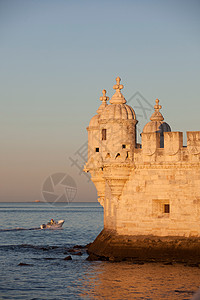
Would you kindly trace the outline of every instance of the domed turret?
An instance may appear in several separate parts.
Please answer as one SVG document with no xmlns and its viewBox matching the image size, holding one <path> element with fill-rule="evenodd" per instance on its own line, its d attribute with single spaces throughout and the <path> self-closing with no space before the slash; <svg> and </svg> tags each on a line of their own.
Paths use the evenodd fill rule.
<svg viewBox="0 0 200 300">
<path fill-rule="evenodd" d="M 125 184 L 128 179 L 134 157 L 134 154 L 136 146 L 136 126 L 137 122 L 135 113 L 132 107 L 128 106 L 124 97 L 120 90 L 124 87 L 120 83 L 121 79 L 117 76 L 116 83 L 113 87 L 115 92 L 110 101 L 110 105 L 106 106 L 99 118 L 100 128 L 100 137 L 101 139 L 100 150 L 102 161 L 102 176 L 105 180 L 107 184 L 107 188 L 110 189 L 113 199 L 113 205 L 116 205 Z M 110 219 L 109 222 L 113 222 Z"/>
<path fill-rule="evenodd" d="M 101 135 L 102 135 L 102 147 L 101 151 L 103 160 L 109 161 L 107 159 L 124 161 L 129 158 L 132 158 L 133 153 L 136 143 L 136 126 L 137 122 L 135 113 L 132 107 L 126 104 L 126 101 L 121 91 L 124 85 L 120 84 L 121 79 L 118 76 L 116 79 L 116 84 L 112 87 L 115 89 L 115 93 L 112 97 L 110 101 L 110 105 L 107 105 L 101 114 L 99 119 Z"/>
<path fill-rule="evenodd" d="M 164 146 L 164 132 L 171 132 L 171 129 L 169 125 L 165 122 L 163 122 L 164 118 L 160 111 L 160 110 L 162 107 L 163 106 L 159 105 L 159 100 L 157 99 L 155 100 L 156 104 L 154 107 L 155 110 L 150 119 L 151 121 L 146 124 L 143 129 L 143 133 L 151 133 L 156 132 L 160 133 L 160 147 L 163 148 Z"/>
<path fill-rule="evenodd" d="M 126 104 L 126 100 L 121 92 L 123 85 L 119 83 L 121 79 L 117 76 L 116 83 L 113 87 L 115 92 L 110 101 L 110 105 L 106 104 L 109 99 L 106 95 L 106 90 L 103 90 L 103 96 L 99 99 L 103 102 L 98 109 L 96 114 L 90 121 L 88 128 L 88 161 L 85 166 L 84 170 L 87 172 L 89 171 L 91 175 L 91 179 L 95 185 L 97 189 L 100 203 L 104 203 L 105 190 L 106 188 L 110 189 L 112 196 L 116 199 L 112 201 L 117 201 L 128 178 L 132 167 L 133 158 L 136 146 L 136 126 L 137 122 L 135 113 L 132 107 Z"/>
<path fill-rule="evenodd" d="M 126 101 L 124 97 L 121 92 L 121 88 L 122 90 L 124 86 L 121 84 L 120 83 L 121 80 L 118 76 L 116 79 L 117 84 L 112 87 L 116 90 L 116 91 L 114 95 L 112 97 L 110 101 L 110 103 L 113 105 L 109 105 L 106 107 L 101 115 L 100 119 L 103 120 L 110 120 L 108 119 L 119 120 L 121 119 L 126 120 L 136 120 L 136 116 L 134 111 L 133 108 L 128 105 L 126 105 Z"/>
</svg>

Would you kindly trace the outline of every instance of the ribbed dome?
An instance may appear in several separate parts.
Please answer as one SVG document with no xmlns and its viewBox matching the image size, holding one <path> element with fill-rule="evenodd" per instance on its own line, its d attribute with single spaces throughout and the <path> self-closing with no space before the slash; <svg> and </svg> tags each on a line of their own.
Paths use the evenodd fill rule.
<svg viewBox="0 0 200 300">
<path fill-rule="evenodd" d="M 90 121 L 89 126 L 90 127 L 94 127 L 99 126 L 99 121 L 98 123 L 99 119 L 99 115 L 95 115 L 95 117 L 94 115 Z"/>
<path fill-rule="evenodd" d="M 136 117 L 135 113 L 133 109 L 133 108 L 128 105 L 124 104 L 110 104 L 112 105 L 108 105 L 103 111 L 100 116 L 100 120 L 105 120 L 114 119 L 112 120 L 123 119 L 125 120 L 134 119 L 135 121 Z"/>
<path fill-rule="evenodd" d="M 100 120 L 136 120 L 136 116 L 134 111 L 133 108 L 128 105 L 124 104 L 126 103 L 126 101 L 122 93 L 121 94 L 121 89 L 123 89 L 123 85 L 121 84 L 120 83 L 121 80 L 118 76 L 116 79 L 116 85 L 113 86 L 114 90 L 115 88 L 115 93 L 112 97 L 110 101 L 111 105 L 107 105 L 101 113 L 100 118 Z"/>
<path fill-rule="evenodd" d="M 171 128 L 170 127 L 166 122 L 158 121 L 151 121 L 149 122 L 145 125 L 143 129 L 143 133 L 149 133 L 158 132 L 162 134 L 164 133 L 162 132 L 171 132 Z"/>
<path fill-rule="evenodd" d="M 146 124 L 143 129 L 143 133 L 150 133 L 157 132 L 161 133 L 161 136 L 163 136 L 163 132 L 171 132 L 171 128 L 170 127 L 166 122 L 163 122 L 164 118 L 160 112 L 159 110 L 163 107 L 160 104 L 159 106 L 159 101 L 160 100 L 156 99 L 156 104 L 154 107 L 155 110 L 150 119 L 151 121 Z"/>
</svg>

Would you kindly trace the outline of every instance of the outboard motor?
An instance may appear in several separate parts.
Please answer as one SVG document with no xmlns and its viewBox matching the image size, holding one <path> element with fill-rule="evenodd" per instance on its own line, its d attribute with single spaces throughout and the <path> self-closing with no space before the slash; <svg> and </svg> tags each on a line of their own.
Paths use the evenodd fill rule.
<svg viewBox="0 0 200 300">
<path fill-rule="evenodd" d="M 42 228 L 40 229 L 45 229 L 46 228 L 46 224 L 42 224 L 40 227 Z"/>
</svg>

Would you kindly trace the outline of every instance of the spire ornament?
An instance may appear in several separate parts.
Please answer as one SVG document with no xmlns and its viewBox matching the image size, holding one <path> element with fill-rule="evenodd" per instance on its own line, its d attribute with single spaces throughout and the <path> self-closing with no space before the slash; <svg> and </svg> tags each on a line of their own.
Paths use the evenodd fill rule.
<svg viewBox="0 0 200 300">
<path fill-rule="evenodd" d="M 159 113 L 159 111 L 162 107 L 163 106 L 159 105 L 159 99 L 157 99 L 155 100 L 156 104 L 154 107 L 155 111 L 158 111 Z"/>
<path fill-rule="evenodd" d="M 116 90 L 114 95 L 112 97 L 110 101 L 111 104 L 125 104 L 126 102 L 126 101 L 122 93 L 121 94 L 121 89 L 125 88 L 124 87 L 121 83 L 120 85 L 121 78 L 118 76 L 116 79 L 116 84 L 112 88 Z"/>
<path fill-rule="evenodd" d="M 106 92 L 108 92 L 104 89 L 102 92 L 103 96 L 100 97 L 100 99 L 102 102 L 103 103 L 108 101 L 109 99 L 110 98 L 106 96 Z"/>
<path fill-rule="evenodd" d="M 102 96 L 99 98 L 102 103 L 98 109 L 97 112 L 99 114 L 103 113 L 102 112 L 108 104 L 107 103 L 108 99 L 109 101 L 109 97 L 106 96 L 106 92 L 108 92 L 104 89 L 102 92 L 103 96 Z"/>
<path fill-rule="evenodd" d="M 162 107 L 163 106 L 159 105 L 159 99 L 157 99 L 155 100 L 156 104 L 154 106 L 154 110 L 155 110 L 150 119 L 152 121 L 163 121 L 164 119 L 163 115 L 161 114 L 160 110 Z"/>
<path fill-rule="evenodd" d="M 116 78 L 116 82 L 117 84 L 113 86 L 113 90 L 114 89 L 119 92 L 121 92 L 121 88 L 122 89 L 125 87 L 121 84 L 120 83 L 121 79 L 119 76 Z"/>
</svg>

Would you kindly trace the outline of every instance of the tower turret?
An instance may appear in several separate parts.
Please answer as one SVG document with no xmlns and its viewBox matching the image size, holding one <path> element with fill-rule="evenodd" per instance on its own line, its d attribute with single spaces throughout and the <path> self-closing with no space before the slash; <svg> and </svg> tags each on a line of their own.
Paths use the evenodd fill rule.
<svg viewBox="0 0 200 300">
<path fill-rule="evenodd" d="M 145 125 L 143 129 L 143 133 L 151 133 L 155 132 L 160 133 L 160 147 L 163 148 L 164 146 L 164 132 L 171 132 L 171 129 L 168 123 L 164 122 L 164 118 L 160 111 L 160 110 L 162 107 L 163 106 L 159 105 L 159 99 L 156 99 L 155 101 L 156 103 L 154 107 L 154 112 L 150 118 L 150 122 L 149 122 Z"/>
<path fill-rule="evenodd" d="M 121 92 L 121 88 L 122 90 L 124 85 L 120 84 L 121 79 L 118 76 L 116 79 L 117 84 L 112 87 L 116 90 L 110 101 L 110 105 L 105 108 L 101 114 L 99 119 L 100 127 L 101 149 L 102 158 L 104 162 L 125 162 L 125 161 L 133 158 L 133 154 L 136 143 L 136 126 L 137 122 L 135 113 L 132 107 L 126 104 L 126 100 Z"/>
<path fill-rule="evenodd" d="M 129 176 L 133 161 L 134 153 L 136 146 L 136 126 L 137 122 L 135 113 L 132 107 L 126 104 L 126 101 L 121 91 L 124 85 L 120 84 L 121 79 L 117 76 L 116 83 L 113 87 L 115 91 L 108 106 L 106 101 L 110 99 L 106 95 L 106 91 L 103 89 L 103 96 L 99 99 L 103 102 L 97 111 L 97 115 L 92 118 L 88 128 L 88 161 L 84 169 L 87 173 L 89 171 L 91 175 L 91 179 L 94 183 L 98 191 L 99 201 L 102 205 L 110 205 L 113 211 L 119 200 L 124 186 Z M 105 190 L 109 197 L 105 200 Z M 105 224 L 108 221 L 105 215 Z"/>
</svg>

